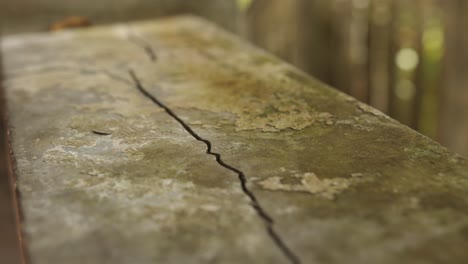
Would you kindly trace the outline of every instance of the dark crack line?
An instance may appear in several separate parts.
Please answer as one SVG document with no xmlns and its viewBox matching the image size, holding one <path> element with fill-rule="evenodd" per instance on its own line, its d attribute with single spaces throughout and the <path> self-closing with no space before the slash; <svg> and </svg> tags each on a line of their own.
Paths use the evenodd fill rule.
<svg viewBox="0 0 468 264">
<path fill-rule="evenodd" d="M 199 136 L 195 131 L 167 106 L 150 93 L 145 89 L 133 70 L 129 70 L 129 73 L 134 82 L 136 87 L 142 94 L 164 110 L 169 115 L 174 119 L 192 136 L 198 141 L 202 142 L 207 146 L 206 153 L 215 157 L 218 164 L 223 167 L 237 174 L 239 178 L 242 189 L 245 195 L 247 195 L 251 202 L 251 205 L 264 222 L 266 226 L 269 235 L 277 246 L 290 261 L 292 263 L 297 264 L 301 263 L 296 254 L 291 251 L 275 230 L 273 225 L 274 225 L 273 219 L 268 215 L 258 202 L 258 200 L 251 190 L 247 186 L 247 182 L 245 174 L 240 170 L 228 164 L 223 161 L 220 154 L 212 151 L 212 145 L 210 141 Z"/>
<path fill-rule="evenodd" d="M 97 135 L 104 136 L 112 135 L 112 133 L 107 132 L 103 132 L 95 130 L 91 130 L 92 132 L 93 133 Z"/>
<path fill-rule="evenodd" d="M 127 24 L 126 26 L 128 30 L 126 37 L 126 39 L 130 42 L 143 49 L 147 55 L 149 59 L 153 62 L 156 62 L 158 58 L 157 57 L 156 53 L 154 50 L 153 46 L 150 41 L 149 41 L 145 38 L 136 32 L 133 27 Z"/>
<path fill-rule="evenodd" d="M 138 46 L 142 48 L 148 56 L 149 57 L 151 61 L 155 62 L 157 59 L 156 52 L 154 52 L 153 48 L 148 41 L 134 32 L 133 31 L 129 31 L 132 33 L 128 35 L 128 40 Z"/>
</svg>

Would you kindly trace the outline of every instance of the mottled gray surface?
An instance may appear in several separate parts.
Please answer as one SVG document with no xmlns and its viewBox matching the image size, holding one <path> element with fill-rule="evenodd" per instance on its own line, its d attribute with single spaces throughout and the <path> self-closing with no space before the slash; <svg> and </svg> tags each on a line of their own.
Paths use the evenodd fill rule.
<svg viewBox="0 0 468 264">
<path fill-rule="evenodd" d="M 273 57 L 244 43 L 210 24 L 193 17 L 181 17 L 155 22 L 144 22 L 49 34 L 26 35 L 6 38 L 2 42 L 6 75 L 5 85 L 10 104 L 12 136 L 24 214 L 27 243 L 33 263 L 285 263 L 297 260 L 307 263 L 465 263 L 468 255 L 468 164 L 466 160 L 449 152 L 439 145 L 371 108 L 329 88 Z M 245 173 L 247 190 L 242 190 L 238 176 L 206 153 L 206 144 L 196 140 L 197 135 L 211 142 L 213 152 L 220 153 L 225 164 Z M 151 100 L 152 95 L 177 115 L 171 116 Z M 249 194 L 253 194 L 262 208 L 255 208 Z M 149 93 L 145 97 L 137 88 L 138 84 Z M 273 219 L 273 225 L 268 222 L 262 210 Z M 134 71 L 137 81 L 131 78 L 129 71 Z M 184 129 L 175 117 L 189 127 Z M 109 135 L 98 135 L 92 130 Z"/>
</svg>

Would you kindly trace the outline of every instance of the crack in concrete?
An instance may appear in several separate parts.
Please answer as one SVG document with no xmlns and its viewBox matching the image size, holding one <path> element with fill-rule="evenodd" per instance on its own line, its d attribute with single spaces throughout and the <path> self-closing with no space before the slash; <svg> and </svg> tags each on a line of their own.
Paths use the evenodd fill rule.
<svg viewBox="0 0 468 264">
<path fill-rule="evenodd" d="M 223 161 L 220 154 L 212 151 L 212 145 L 210 141 L 201 137 L 195 131 L 167 106 L 145 89 L 133 70 L 129 70 L 129 73 L 134 82 L 136 87 L 142 94 L 164 110 L 170 116 L 174 119 L 192 136 L 198 141 L 202 142 L 207 146 L 206 154 L 214 156 L 218 164 L 223 167 L 237 174 L 240 182 L 243 193 L 251 200 L 251 205 L 263 221 L 265 223 L 268 234 L 285 256 L 289 259 L 291 263 L 298 264 L 301 262 L 297 255 L 290 249 L 279 235 L 274 228 L 274 220 L 267 214 L 258 201 L 258 200 L 251 190 L 247 186 L 247 180 L 244 172 L 228 164 Z"/>
<path fill-rule="evenodd" d="M 134 33 L 136 32 L 130 28 L 132 27 L 128 27 L 128 32 L 127 39 L 131 42 L 135 44 L 137 46 L 143 49 L 151 61 L 155 62 L 157 59 L 157 55 L 149 41 L 148 41 L 144 38 L 136 33 Z"/>
</svg>

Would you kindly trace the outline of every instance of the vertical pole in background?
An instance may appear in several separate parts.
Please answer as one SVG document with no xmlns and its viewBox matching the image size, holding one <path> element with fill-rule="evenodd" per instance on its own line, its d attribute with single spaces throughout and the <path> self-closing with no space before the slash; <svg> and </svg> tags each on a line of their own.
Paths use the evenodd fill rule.
<svg viewBox="0 0 468 264">
<path fill-rule="evenodd" d="M 298 30 L 299 28 L 298 24 L 302 17 L 299 13 L 299 6 L 303 0 L 294 1 L 272 0 L 255 0 L 249 9 L 246 16 L 247 22 L 247 38 L 255 44 L 275 54 L 283 59 L 296 65 L 301 65 L 304 58 L 301 53 L 298 43 L 304 38 Z"/>
<path fill-rule="evenodd" d="M 369 32 L 369 23 L 368 23 L 370 7 L 370 1 L 359 1 L 353 0 L 351 7 L 350 36 L 350 55 L 350 69 L 349 69 L 351 78 L 350 87 L 350 94 L 363 102 L 368 102 L 369 96 L 368 73 L 369 75 L 368 66 L 369 60 L 368 56 Z"/>
<path fill-rule="evenodd" d="M 425 55 L 423 45 L 423 36 L 425 29 L 425 6 L 428 3 L 420 0 L 414 2 L 416 22 L 415 30 L 416 32 L 416 46 L 415 44 L 416 51 L 419 56 L 419 63 L 416 69 L 414 80 L 415 84 L 415 92 L 413 102 L 413 108 L 411 122 L 411 127 L 416 130 L 420 129 L 421 110 L 423 97 L 426 90 L 424 79 L 425 79 L 425 73 L 424 69 L 425 65 Z"/>
<path fill-rule="evenodd" d="M 443 88 L 442 87 L 439 127 L 439 141 L 453 151 L 457 152 L 464 155 L 468 155 L 468 54 L 468 36 L 466 33 L 466 27 L 468 24 L 468 1 L 464 0 L 443 0 L 444 11 L 445 37 L 446 49 L 444 61 L 444 65 Z"/>
<path fill-rule="evenodd" d="M 414 79 L 419 62 L 419 55 L 416 49 L 417 44 L 416 21 L 416 6 L 414 1 L 404 1 L 394 0 L 396 10 L 394 18 L 395 28 L 393 33 L 394 43 L 393 56 L 392 60 L 394 72 L 394 78 L 392 98 L 392 117 L 409 126 L 411 126 L 413 116 L 415 91 L 415 84 Z"/>
<path fill-rule="evenodd" d="M 443 59 L 445 46 L 444 39 L 443 13 L 442 3 L 438 0 L 431 0 L 429 5 L 424 5 L 423 19 L 424 21 L 424 31 L 422 39 L 422 72 L 423 77 L 421 81 L 424 88 L 421 100 L 420 114 L 418 120 L 418 131 L 431 138 L 436 139 L 439 119 L 439 112 L 441 100 L 442 77 Z"/>
<path fill-rule="evenodd" d="M 384 113 L 388 113 L 389 93 L 390 88 L 389 85 L 389 73 L 392 61 L 390 55 L 389 42 L 391 38 L 390 23 L 391 25 L 391 4 L 392 0 L 373 0 L 371 3 L 369 15 L 369 47 L 368 51 L 369 63 L 369 103 Z"/>
<path fill-rule="evenodd" d="M 389 40 L 388 57 L 388 73 L 389 77 L 388 82 L 388 113 L 390 116 L 394 116 L 395 110 L 395 104 L 394 106 L 395 98 L 396 77 L 397 71 L 396 73 L 395 57 L 398 47 L 397 39 L 398 33 L 398 25 L 399 27 L 398 18 L 398 10 L 399 5 L 398 0 L 391 0 L 390 3 L 390 16 L 389 35 L 388 42 Z"/>
<path fill-rule="evenodd" d="M 344 92 L 349 93 L 350 87 L 350 77 L 349 71 L 350 67 L 349 65 L 350 61 L 349 56 L 350 32 L 351 7 L 352 3 L 348 0 L 332 0 L 332 18 L 330 22 L 331 24 L 331 52 L 330 56 L 332 71 L 331 82 L 330 84 L 335 87 Z"/>
</svg>

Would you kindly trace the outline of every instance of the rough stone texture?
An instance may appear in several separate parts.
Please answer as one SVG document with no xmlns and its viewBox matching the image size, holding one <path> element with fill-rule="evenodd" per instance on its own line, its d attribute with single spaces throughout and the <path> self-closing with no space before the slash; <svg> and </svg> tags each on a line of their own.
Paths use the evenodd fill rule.
<svg viewBox="0 0 468 264">
<path fill-rule="evenodd" d="M 155 22 L 142 22 L 58 33 L 12 36 L 3 40 L 5 82 L 9 103 L 13 145 L 25 218 L 24 229 L 32 263 L 243 263 L 288 263 L 465 263 L 468 255 L 468 162 L 432 141 L 369 107 L 318 82 L 268 54 L 248 45 L 208 23 L 193 17 L 179 17 Z M 152 96 L 167 107 L 198 136 L 211 142 L 213 152 L 220 153 L 225 164 L 245 174 L 247 191 L 243 190 L 238 176 L 206 153 L 206 145 L 198 140 L 171 115 L 152 101 Z M 256 197 L 261 208 L 254 208 L 250 191 Z M 270 225 L 266 216 L 259 214 L 262 210 L 274 220 Z"/>
</svg>

